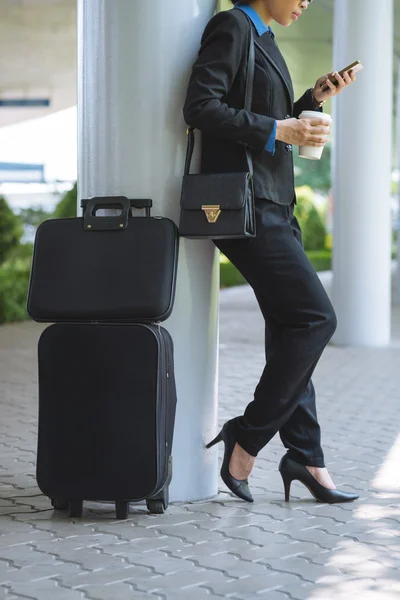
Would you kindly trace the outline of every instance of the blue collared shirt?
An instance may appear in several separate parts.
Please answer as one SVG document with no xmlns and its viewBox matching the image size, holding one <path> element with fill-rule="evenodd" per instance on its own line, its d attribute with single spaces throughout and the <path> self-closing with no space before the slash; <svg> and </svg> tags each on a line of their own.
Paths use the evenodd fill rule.
<svg viewBox="0 0 400 600">
<path fill-rule="evenodd" d="M 261 18 L 255 10 L 255 9 L 248 5 L 240 5 L 240 0 L 235 3 L 235 8 L 242 10 L 242 12 L 246 13 L 253 23 L 258 34 L 260 36 L 268 32 L 273 39 L 275 36 L 271 28 L 264 23 Z M 276 136 L 277 128 L 277 122 L 275 119 L 275 124 L 272 132 L 265 149 L 273 155 L 274 155 L 275 151 Z"/>
</svg>

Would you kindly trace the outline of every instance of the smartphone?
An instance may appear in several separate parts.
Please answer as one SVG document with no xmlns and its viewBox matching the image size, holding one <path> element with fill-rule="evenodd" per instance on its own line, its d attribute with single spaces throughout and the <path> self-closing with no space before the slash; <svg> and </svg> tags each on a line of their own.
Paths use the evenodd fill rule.
<svg viewBox="0 0 400 600">
<path fill-rule="evenodd" d="M 341 77 L 343 77 L 344 73 L 352 71 L 355 73 L 363 69 L 363 66 L 361 62 L 357 60 L 345 68 L 338 72 Z M 329 79 L 335 86 L 339 85 L 335 77 L 330 75 Z M 325 91 L 329 89 L 328 86 L 324 85 L 321 91 Z"/>
</svg>

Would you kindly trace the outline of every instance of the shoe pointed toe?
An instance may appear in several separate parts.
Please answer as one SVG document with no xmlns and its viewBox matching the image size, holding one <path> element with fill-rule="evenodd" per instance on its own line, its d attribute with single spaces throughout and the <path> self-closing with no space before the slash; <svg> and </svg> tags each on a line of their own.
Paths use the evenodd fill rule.
<svg viewBox="0 0 400 600">
<path fill-rule="evenodd" d="M 327 503 L 331 503 L 332 504 L 334 503 L 349 502 L 357 500 L 360 496 L 357 494 L 345 492 L 338 490 L 329 490 L 329 492 L 331 492 L 327 497 Z"/>
<path fill-rule="evenodd" d="M 236 495 L 242 499 L 249 502 L 254 502 L 254 499 L 249 489 L 248 480 L 238 480 L 230 475 L 228 478 L 221 475 L 224 482 L 231 491 Z"/>
</svg>

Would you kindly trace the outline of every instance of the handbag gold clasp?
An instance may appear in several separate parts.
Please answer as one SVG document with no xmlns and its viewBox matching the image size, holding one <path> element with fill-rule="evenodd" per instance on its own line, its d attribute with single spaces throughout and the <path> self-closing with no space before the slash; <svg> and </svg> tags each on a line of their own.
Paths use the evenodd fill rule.
<svg viewBox="0 0 400 600">
<path fill-rule="evenodd" d="M 221 213 L 220 206 L 221 205 L 202 205 L 202 209 L 205 213 L 208 222 L 211 223 L 216 223 Z"/>
</svg>

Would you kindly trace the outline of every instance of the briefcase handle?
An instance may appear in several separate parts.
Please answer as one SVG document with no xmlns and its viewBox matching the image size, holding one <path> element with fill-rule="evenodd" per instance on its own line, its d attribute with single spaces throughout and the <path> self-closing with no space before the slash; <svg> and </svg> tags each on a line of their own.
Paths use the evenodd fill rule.
<svg viewBox="0 0 400 600">
<path fill-rule="evenodd" d="M 84 210 L 83 221 L 85 231 L 113 230 L 123 230 L 127 228 L 131 208 L 142 209 L 146 209 L 146 217 L 150 217 L 150 210 L 152 206 L 152 199 L 129 199 L 124 196 L 106 196 L 104 197 L 96 197 L 81 200 L 81 206 Z M 116 216 L 96 216 L 96 210 L 101 209 L 116 209 L 121 208 L 121 214 Z"/>
</svg>

